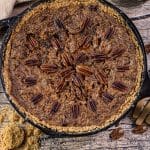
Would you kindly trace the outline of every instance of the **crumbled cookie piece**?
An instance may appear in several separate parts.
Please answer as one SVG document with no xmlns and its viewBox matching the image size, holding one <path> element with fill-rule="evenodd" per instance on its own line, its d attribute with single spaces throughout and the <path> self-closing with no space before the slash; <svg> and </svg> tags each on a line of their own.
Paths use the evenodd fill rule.
<svg viewBox="0 0 150 150">
<path fill-rule="evenodd" d="M 8 150 L 13 149 L 18 147 L 23 143 L 25 136 L 25 134 L 23 128 L 21 128 L 18 124 L 14 123 L 11 123 L 9 124 L 2 129 L 1 134 L 1 148 L 4 150 Z"/>
<path fill-rule="evenodd" d="M 30 136 L 27 140 L 27 142 L 25 146 L 25 149 L 23 150 L 38 150 L 40 145 L 39 144 L 39 139 L 35 136 Z"/>
<path fill-rule="evenodd" d="M 36 136 L 40 136 L 41 135 L 41 131 L 37 128 L 36 128 L 30 124 L 27 123 L 26 126 L 26 135 L 28 136 L 32 136 L 32 135 Z"/>
<path fill-rule="evenodd" d="M 117 128 L 112 130 L 111 134 L 110 132 L 110 137 L 112 140 L 116 140 L 122 137 L 123 137 L 124 133 L 123 129 L 120 127 Z"/>
<path fill-rule="evenodd" d="M 11 113 L 8 117 L 8 120 L 11 122 L 16 122 L 23 123 L 24 120 L 21 116 L 20 117 L 18 113 L 14 112 L 15 113 Z"/>
<path fill-rule="evenodd" d="M 0 119 L 2 127 L 2 128 L 0 131 L 0 150 L 11 150 L 9 149 L 18 150 L 39 150 L 40 144 L 39 140 L 42 133 L 41 131 L 30 124 L 26 122 L 24 122 L 24 120 L 17 112 L 13 110 L 9 107 L 5 107 L 0 110 Z M 4 119 L 4 123 L 3 121 Z"/>
<path fill-rule="evenodd" d="M 7 116 L 7 113 L 5 112 L 7 112 L 9 108 L 7 106 L 3 108 L 1 108 L 0 113 L 0 124 L 2 124 Z"/>
</svg>

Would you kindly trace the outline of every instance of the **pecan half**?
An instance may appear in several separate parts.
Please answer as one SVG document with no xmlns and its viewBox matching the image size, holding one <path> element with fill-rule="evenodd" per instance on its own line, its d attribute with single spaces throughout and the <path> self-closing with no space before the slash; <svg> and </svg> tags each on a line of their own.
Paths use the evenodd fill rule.
<svg viewBox="0 0 150 150">
<path fill-rule="evenodd" d="M 145 120 L 145 121 L 149 126 L 150 124 L 150 115 L 148 115 Z"/>
<path fill-rule="evenodd" d="M 43 99 L 43 95 L 42 94 L 38 94 L 34 96 L 31 98 L 31 102 L 32 101 L 34 105 L 41 101 Z"/>
<path fill-rule="evenodd" d="M 141 112 L 137 119 L 135 123 L 137 124 L 135 125 L 142 125 L 148 115 L 150 111 L 149 112 L 150 108 L 150 102 L 148 102 L 142 111 L 142 114 Z"/>
<path fill-rule="evenodd" d="M 89 76 L 93 74 L 93 73 L 90 68 L 90 67 L 83 65 L 77 65 L 76 68 L 76 72 L 85 76 Z"/>
<path fill-rule="evenodd" d="M 73 105 L 71 109 L 72 113 L 72 117 L 75 118 L 77 118 L 79 116 L 80 110 L 79 106 L 80 105 L 76 104 L 74 105 Z"/>
<path fill-rule="evenodd" d="M 121 56 L 125 51 L 124 49 L 117 49 L 116 51 L 112 52 L 111 57 L 112 59 L 116 59 L 116 58 Z"/>
<path fill-rule="evenodd" d="M 111 102 L 114 98 L 115 97 L 110 94 L 105 92 L 105 93 L 102 94 L 102 97 L 105 102 Z"/>
<path fill-rule="evenodd" d="M 117 66 L 117 71 L 120 72 L 124 72 L 128 70 L 129 70 L 129 66 Z"/>
<path fill-rule="evenodd" d="M 108 57 L 104 54 L 96 54 L 91 57 L 93 60 L 94 61 L 98 63 L 101 62 L 102 62 Z"/>
<path fill-rule="evenodd" d="M 30 66 L 38 66 L 42 63 L 38 60 L 36 59 L 30 59 L 25 61 L 25 65 Z"/>
<path fill-rule="evenodd" d="M 82 85 L 82 79 L 80 75 L 76 74 L 77 75 L 73 74 L 72 76 L 72 80 L 76 86 L 81 87 L 82 87 L 83 83 Z"/>
<path fill-rule="evenodd" d="M 95 101 L 94 100 L 90 100 L 88 103 L 89 103 L 89 108 L 94 112 L 98 111 L 97 110 L 97 105 Z"/>
<path fill-rule="evenodd" d="M 79 46 L 79 48 L 85 49 L 89 48 L 92 42 L 92 38 L 93 40 L 92 36 L 85 36 L 82 42 Z"/>
<path fill-rule="evenodd" d="M 47 64 L 42 64 L 40 67 L 40 69 L 44 72 L 49 73 L 47 74 L 51 73 L 54 73 L 58 71 L 58 66 L 54 64 L 53 65 Z"/>
<path fill-rule="evenodd" d="M 29 34 L 28 33 L 26 37 L 27 41 L 32 45 L 30 46 L 36 47 L 40 46 L 39 45 L 38 41 L 36 39 L 34 34 L 30 33 Z"/>
<path fill-rule="evenodd" d="M 68 83 L 69 82 L 66 82 L 63 78 L 60 83 L 58 85 L 56 89 L 57 91 L 57 93 L 64 91 Z"/>
<path fill-rule="evenodd" d="M 63 53 L 61 56 L 64 64 L 66 66 L 71 66 L 72 64 L 73 59 L 72 56 L 67 53 Z"/>
<path fill-rule="evenodd" d="M 51 39 L 51 44 L 54 49 L 58 51 L 62 51 L 64 48 L 64 46 L 57 38 L 53 37 Z"/>
<path fill-rule="evenodd" d="M 106 32 L 104 36 L 104 40 L 105 39 L 109 40 L 112 36 L 114 32 L 114 30 L 111 26 Z"/>
<path fill-rule="evenodd" d="M 125 84 L 119 81 L 116 81 L 112 83 L 112 86 L 113 88 L 123 92 L 124 91 L 126 91 L 127 90 L 127 86 L 125 85 L 123 85 Z"/>
<path fill-rule="evenodd" d="M 140 125 L 136 126 L 136 127 L 132 129 L 132 133 L 137 134 L 142 134 L 148 130 L 148 127 L 144 125 Z"/>
<path fill-rule="evenodd" d="M 37 80 L 31 77 L 26 77 L 28 78 L 24 79 L 24 83 L 28 86 L 31 86 L 36 85 L 37 81 Z"/>
<path fill-rule="evenodd" d="M 95 76 L 99 83 L 103 84 L 107 84 L 106 74 L 105 73 L 101 71 L 97 71 L 95 74 Z"/>
<path fill-rule="evenodd" d="M 54 102 L 51 109 L 50 113 L 53 115 L 58 112 L 59 109 L 61 105 L 59 102 Z"/>
<path fill-rule="evenodd" d="M 73 67 L 69 67 L 65 69 L 60 73 L 61 77 L 66 78 L 68 78 L 71 74 L 75 72 L 72 68 Z"/>
</svg>

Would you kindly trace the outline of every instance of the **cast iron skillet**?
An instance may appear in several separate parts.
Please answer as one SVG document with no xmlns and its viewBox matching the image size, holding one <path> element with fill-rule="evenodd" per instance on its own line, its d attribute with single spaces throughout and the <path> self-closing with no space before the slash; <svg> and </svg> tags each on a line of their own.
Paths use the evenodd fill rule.
<svg viewBox="0 0 150 150">
<path fill-rule="evenodd" d="M 118 12 L 122 17 L 127 24 L 132 30 L 136 37 L 139 45 L 141 48 L 142 53 L 143 57 L 144 67 L 141 81 L 140 85 L 141 85 L 140 91 L 137 91 L 137 96 L 132 106 L 134 106 L 134 104 L 142 98 L 149 96 L 150 96 L 150 92 L 149 94 L 150 88 L 150 80 L 148 76 L 147 67 L 147 62 L 146 55 L 143 42 L 141 37 L 138 31 L 135 26 L 129 18 L 119 9 L 110 3 L 105 1 L 106 0 L 98 0 L 102 3 L 112 8 Z M 23 113 L 19 111 L 19 110 L 11 100 L 11 99 L 7 93 L 6 94 L 5 86 L 2 74 L 2 71 L 0 71 L 1 75 L 2 85 L 4 89 L 4 91 L 8 99 L 12 105 L 20 115 L 33 125 L 40 129 L 47 134 L 51 135 L 51 137 L 58 137 L 75 136 L 88 135 L 93 134 L 106 129 L 114 124 L 126 115 L 129 111 L 128 109 L 117 121 L 116 121 L 112 123 L 108 126 L 102 129 L 96 129 L 96 130 L 85 133 L 86 132 L 78 134 L 71 133 L 57 132 L 53 131 L 50 129 L 37 124 L 33 123 L 33 121 L 28 118 L 25 117 L 27 116 Z M 51 0 L 40 0 L 36 2 L 22 13 L 17 16 L 0 21 L 0 27 L 2 27 L 7 26 L 8 28 L 6 33 L 3 39 L 2 48 L 0 52 L 1 59 L 0 62 L 2 65 L 3 68 L 3 60 L 7 43 L 11 34 L 12 30 L 15 26 L 20 20 L 24 14 L 33 9 L 40 4 L 44 2 L 51 2 Z"/>
</svg>

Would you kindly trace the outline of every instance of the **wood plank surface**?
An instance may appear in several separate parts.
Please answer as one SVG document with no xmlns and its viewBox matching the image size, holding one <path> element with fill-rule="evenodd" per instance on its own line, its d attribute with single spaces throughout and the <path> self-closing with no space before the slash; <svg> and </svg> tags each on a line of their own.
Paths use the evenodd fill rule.
<svg viewBox="0 0 150 150">
<path fill-rule="evenodd" d="M 81 137 L 76 137 L 56 138 L 51 138 L 50 136 L 44 135 L 41 139 L 41 150 L 102 150 L 133 150 L 150 150 L 150 129 L 145 133 L 142 135 L 136 135 L 131 132 L 133 123 L 130 118 L 130 114 L 127 114 L 120 122 L 119 127 L 121 127 L 124 129 L 125 135 L 120 139 L 116 141 L 112 141 L 109 137 L 111 130 L 116 127 L 114 126 L 108 129 L 107 130 L 93 135 Z M 124 11 L 133 21 L 134 23 L 137 27 L 143 39 L 145 44 L 146 44 L 150 43 L 150 0 L 144 2 L 138 6 L 134 7 L 121 7 L 117 5 L 120 9 Z M 6 98 L 5 94 L 1 93 L 2 92 L 3 92 L 1 84 L 0 83 L 0 108 L 6 106 L 4 105 L 9 105 L 9 103 Z M 148 56 L 148 65 L 150 69 L 150 56 Z"/>
</svg>

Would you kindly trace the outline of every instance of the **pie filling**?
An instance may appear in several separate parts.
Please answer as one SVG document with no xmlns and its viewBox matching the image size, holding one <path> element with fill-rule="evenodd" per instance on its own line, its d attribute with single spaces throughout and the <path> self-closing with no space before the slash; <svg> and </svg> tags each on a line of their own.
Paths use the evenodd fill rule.
<svg viewBox="0 0 150 150">
<path fill-rule="evenodd" d="M 67 131 L 72 128 L 75 128 L 71 131 L 82 131 L 98 127 L 103 127 L 110 122 L 117 119 L 131 104 L 135 97 L 140 85 L 142 66 L 142 58 L 134 36 L 131 30 L 125 24 L 119 15 L 115 14 L 116 12 L 94 0 L 80 1 L 57 0 L 51 3 L 44 3 L 39 5 L 24 16 L 14 29 L 8 43 L 6 53 L 4 64 L 4 80 L 6 84 L 6 89 L 13 101 L 17 106 L 19 110 L 23 111 L 32 120 L 49 128 L 65 130 Z"/>
</svg>

